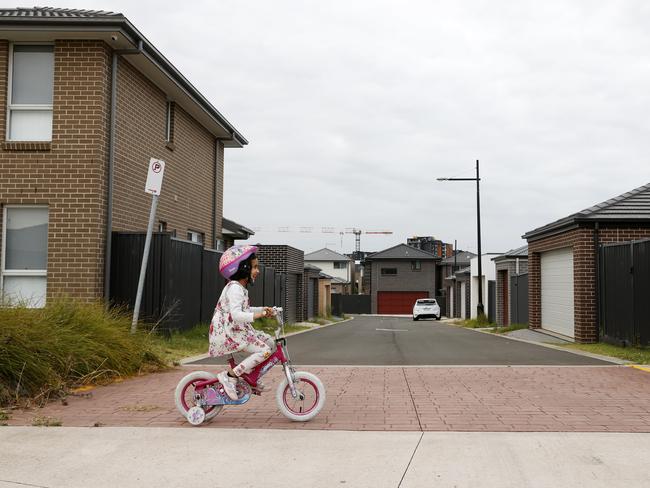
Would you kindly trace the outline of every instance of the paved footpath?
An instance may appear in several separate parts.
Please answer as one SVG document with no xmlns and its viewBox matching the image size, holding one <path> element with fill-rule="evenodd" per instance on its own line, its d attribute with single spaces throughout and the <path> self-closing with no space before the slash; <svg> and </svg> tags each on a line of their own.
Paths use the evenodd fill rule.
<svg viewBox="0 0 650 488">
<path fill-rule="evenodd" d="M 625 366 L 607 366 L 561 367 L 554 366 L 466 367 L 324 367 L 312 366 L 303 368 L 318 375 L 327 387 L 327 401 L 322 413 L 309 423 L 294 423 L 281 416 L 275 404 L 275 388 L 283 372 L 277 367 L 264 378 L 270 389 L 263 397 L 254 397 L 245 405 L 224 408 L 222 413 L 202 428 L 221 428 L 380 431 L 547 432 L 650 432 L 650 373 Z M 30 425 L 48 418 L 60 421 L 63 426 L 109 426 L 190 427 L 176 410 L 173 401 L 173 392 L 179 379 L 193 369 L 203 369 L 217 373 L 218 368 L 205 365 L 201 367 L 184 367 L 165 372 L 131 379 L 68 397 L 65 403 L 55 401 L 44 408 L 12 412 L 8 425 Z"/>
<path fill-rule="evenodd" d="M 112 488 L 116 487 L 165 488 L 196 486 L 215 488 L 270 487 L 351 488 L 647 488 L 650 477 L 650 434 L 610 433 L 534 433 L 372 432 L 157 428 L 60 428 L 0 427 L 0 488 Z"/>
</svg>

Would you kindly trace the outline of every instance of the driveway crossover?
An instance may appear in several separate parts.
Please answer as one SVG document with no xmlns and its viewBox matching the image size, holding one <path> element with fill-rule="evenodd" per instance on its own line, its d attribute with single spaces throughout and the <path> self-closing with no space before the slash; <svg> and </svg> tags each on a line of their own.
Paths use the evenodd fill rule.
<svg viewBox="0 0 650 488">
<path fill-rule="evenodd" d="M 281 378 L 282 369 L 274 368 L 266 377 L 271 390 L 260 397 L 253 397 L 246 405 L 225 407 L 220 415 L 201 428 L 255 428 L 398 431 L 476 431 L 511 432 L 515 431 L 650 432 L 650 373 L 625 366 L 585 367 L 524 366 L 500 367 L 307 367 L 299 368 L 318 374 L 327 389 L 327 401 L 322 412 L 312 422 L 296 423 L 286 419 L 277 411 L 274 390 Z M 39 409 L 12 412 L 9 425 L 31 425 L 36 417 L 57 419 L 65 426 L 189 426 L 174 408 L 173 392 L 179 379 L 194 368 L 216 372 L 221 368 L 205 365 L 179 368 L 171 371 L 130 379 L 69 397 L 65 406 L 60 401 Z"/>
</svg>

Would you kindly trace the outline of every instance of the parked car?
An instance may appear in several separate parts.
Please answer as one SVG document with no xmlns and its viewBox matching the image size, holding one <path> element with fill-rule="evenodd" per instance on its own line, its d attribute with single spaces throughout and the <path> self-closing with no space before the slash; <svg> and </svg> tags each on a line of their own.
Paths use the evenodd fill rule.
<svg viewBox="0 0 650 488">
<path fill-rule="evenodd" d="M 441 317 L 440 307 L 436 300 L 431 298 L 425 299 L 418 299 L 415 303 L 413 309 L 413 320 L 416 321 L 421 318 L 425 318 L 429 317 L 434 318 L 439 321 Z"/>
</svg>

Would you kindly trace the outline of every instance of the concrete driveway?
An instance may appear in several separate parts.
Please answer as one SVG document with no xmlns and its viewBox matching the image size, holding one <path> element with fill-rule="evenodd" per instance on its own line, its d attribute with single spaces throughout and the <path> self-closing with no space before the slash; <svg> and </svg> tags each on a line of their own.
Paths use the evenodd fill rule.
<svg viewBox="0 0 650 488">
<path fill-rule="evenodd" d="M 567 352 L 449 325 L 433 320 L 415 322 L 408 318 L 372 316 L 356 316 L 354 320 L 293 336 L 288 339 L 289 349 L 294 364 L 313 365 L 482 365 L 488 366 L 503 365 L 609 365 L 609 362 Z M 224 364 L 224 359 L 205 358 L 192 364 Z"/>
</svg>

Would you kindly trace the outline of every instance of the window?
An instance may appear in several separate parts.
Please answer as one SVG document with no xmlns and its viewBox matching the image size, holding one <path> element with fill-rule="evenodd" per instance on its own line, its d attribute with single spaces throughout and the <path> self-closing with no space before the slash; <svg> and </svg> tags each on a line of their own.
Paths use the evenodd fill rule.
<svg viewBox="0 0 650 488">
<path fill-rule="evenodd" d="M 226 250 L 226 248 L 225 241 L 222 239 L 216 239 L 216 247 L 215 245 L 216 250 L 222 252 Z"/>
<path fill-rule="evenodd" d="M 346 269 L 347 267 L 347 263 L 345 262 L 334 262 L 334 269 Z"/>
<path fill-rule="evenodd" d="M 167 230 L 167 223 L 164 221 L 159 221 L 158 227 L 158 231 L 161 232 L 166 232 Z"/>
<path fill-rule="evenodd" d="M 203 244 L 203 234 L 199 232 L 190 230 L 189 232 L 188 230 L 188 240 L 189 240 L 196 243 Z"/>
<path fill-rule="evenodd" d="M 165 137 L 166 143 L 173 143 L 174 130 L 174 120 L 175 104 L 171 101 L 167 101 L 166 112 Z"/>
<path fill-rule="evenodd" d="M 7 140 L 14 141 L 51 141 L 52 134 L 54 62 L 53 45 L 12 45 L 10 57 L 10 68 L 9 75 Z"/>
<path fill-rule="evenodd" d="M 397 268 L 381 268 L 381 275 L 384 276 L 392 276 L 397 275 Z"/>
<path fill-rule="evenodd" d="M 411 270 L 414 271 L 420 271 L 421 269 L 421 261 L 417 260 L 415 261 L 411 261 Z"/>
<path fill-rule="evenodd" d="M 2 244 L 2 269 L 1 278 L 2 298 L 13 302 L 24 302 L 27 306 L 36 307 L 41 307 L 45 305 L 46 291 L 47 257 L 48 207 L 16 206 L 8 206 L 4 208 Z"/>
</svg>

